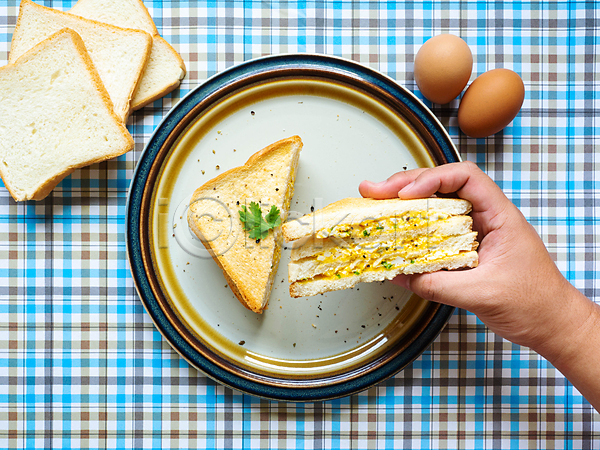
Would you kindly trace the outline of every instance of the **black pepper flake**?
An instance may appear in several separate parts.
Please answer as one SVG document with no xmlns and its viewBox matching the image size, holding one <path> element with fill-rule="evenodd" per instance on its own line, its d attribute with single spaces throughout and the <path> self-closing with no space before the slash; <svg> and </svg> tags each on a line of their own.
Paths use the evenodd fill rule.
<svg viewBox="0 0 600 450">
<path fill-rule="evenodd" d="M 279 188 L 275 188 L 276 191 L 279 191 Z"/>
<path fill-rule="evenodd" d="M 407 166 L 403 166 L 403 170 L 407 170 Z"/>
<path fill-rule="evenodd" d="M 256 241 L 255 241 L 257 244 L 260 243 L 260 239 L 256 239 Z"/>
<path fill-rule="evenodd" d="M 252 111 L 250 112 L 253 117 L 255 115 L 255 111 Z"/>
<path fill-rule="evenodd" d="M 401 309 L 397 306 L 394 308 L 399 311 Z"/>
<path fill-rule="evenodd" d="M 293 347 L 296 347 L 296 343 L 293 343 Z"/>
<path fill-rule="evenodd" d="M 366 328 L 366 326 L 365 325 L 361 325 L 362 328 Z"/>
<path fill-rule="evenodd" d="M 241 346 L 242 346 L 246 343 L 245 342 L 244 340 L 240 340 L 238 344 Z"/>
<path fill-rule="evenodd" d="M 335 330 L 335 333 L 338 333 L 338 330 Z"/>
<path fill-rule="evenodd" d="M 311 206 L 310 208 L 311 212 L 314 212 L 314 206 Z"/>
<path fill-rule="evenodd" d="M 239 207 L 240 202 L 238 201 L 236 201 L 236 205 L 238 205 Z"/>
</svg>

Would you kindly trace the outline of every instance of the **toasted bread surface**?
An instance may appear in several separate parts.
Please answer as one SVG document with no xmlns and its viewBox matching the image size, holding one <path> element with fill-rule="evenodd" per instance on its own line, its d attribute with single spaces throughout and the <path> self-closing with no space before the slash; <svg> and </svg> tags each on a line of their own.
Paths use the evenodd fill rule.
<svg viewBox="0 0 600 450">
<path fill-rule="evenodd" d="M 181 57 L 173 47 L 164 39 L 160 35 L 145 5 L 139 0 L 79 0 L 70 11 L 70 13 L 89 19 L 111 24 L 119 27 L 143 30 L 153 36 L 152 48 L 142 77 L 133 96 L 131 106 L 133 110 L 137 110 L 167 94 L 179 86 L 186 73 L 186 67 Z"/>
<path fill-rule="evenodd" d="M 78 168 L 118 156 L 133 148 L 133 139 L 119 118 L 114 113 L 110 99 L 80 36 L 72 30 L 65 28 L 33 47 L 14 63 L 0 68 L 0 173 L 6 186 L 16 201 L 43 199 L 66 176 Z"/>
<path fill-rule="evenodd" d="M 261 313 L 267 305 L 279 261 L 282 243 L 280 226 L 268 233 L 267 237 L 257 242 L 249 238 L 239 218 L 239 211 L 244 205 L 249 208 L 251 202 L 259 203 L 264 217 L 273 204 L 279 208 L 282 221 L 286 220 L 289 209 L 302 142 L 297 135 L 270 145 L 251 156 L 245 165 L 230 170 L 207 182 L 193 193 L 188 212 L 188 222 L 191 229 L 203 243 L 223 271 L 226 279 L 235 295 L 244 306 L 257 313 Z"/>
<path fill-rule="evenodd" d="M 149 55 L 153 39 L 147 32 L 116 27 L 112 25 L 94 21 L 39 5 L 29 0 L 22 0 L 17 23 L 12 40 L 8 63 L 14 63 L 27 51 L 54 33 L 64 28 L 70 28 L 80 35 L 89 54 L 111 99 L 115 113 L 125 123 L 131 108 L 131 100 L 140 80 Z"/>
</svg>

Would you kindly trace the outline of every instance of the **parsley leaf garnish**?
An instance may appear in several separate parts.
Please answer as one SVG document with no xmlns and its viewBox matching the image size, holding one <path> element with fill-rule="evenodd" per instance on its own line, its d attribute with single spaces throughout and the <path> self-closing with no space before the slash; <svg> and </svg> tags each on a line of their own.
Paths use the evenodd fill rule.
<svg viewBox="0 0 600 450">
<path fill-rule="evenodd" d="M 241 210 L 239 210 L 239 216 L 245 231 L 249 231 L 249 237 L 258 241 L 265 238 L 268 234 L 269 230 L 273 229 L 281 224 L 280 210 L 273 204 L 264 219 L 262 216 L 262 212 L 259 204 L 251 201 L 249 211 L 244 204 Z"/>
</svg>

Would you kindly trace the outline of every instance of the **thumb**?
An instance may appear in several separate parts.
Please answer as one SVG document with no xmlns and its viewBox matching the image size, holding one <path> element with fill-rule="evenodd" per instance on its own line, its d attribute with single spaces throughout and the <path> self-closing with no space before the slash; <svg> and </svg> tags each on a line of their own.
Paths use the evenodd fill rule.
<svg viewBox="0 0 600 450">
<path fill-rule="evenodd" d="M 472 311 L 473 306 L 482 298 L 483 290 L 480 283 L 476 281 L 478 277 L 474 272 L 478 271 L 478 267 L 473 269 L 453 271 L 441 271 L 432 273 L 428 273 L 408 275 L 400 275 L 393 279 L 392 282 L 409 290 L 426 300 L 432 301 Z"/>
</svg>

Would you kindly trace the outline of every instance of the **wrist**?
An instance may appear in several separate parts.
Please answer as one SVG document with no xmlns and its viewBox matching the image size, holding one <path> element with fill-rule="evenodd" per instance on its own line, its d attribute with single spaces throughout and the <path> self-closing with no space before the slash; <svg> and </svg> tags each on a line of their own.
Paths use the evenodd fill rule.
<svg viewBox="0 0 600 450">
<path fill-rule="evenodd" d="M 585 354 L 585 350 L 589 345 L 591 337 L 598 333 L 600 325 L 600 307 L 587 298 L 570 284 L 565 292 L 565 296 L 560 309 L 554 313 L 555 320 L 548 323 L 550 336 L 542 342 L 536 343 L 530 347 L 545 358 L 560 370 L 581 359 Z"/>
</svg>

